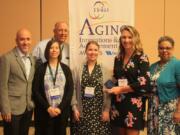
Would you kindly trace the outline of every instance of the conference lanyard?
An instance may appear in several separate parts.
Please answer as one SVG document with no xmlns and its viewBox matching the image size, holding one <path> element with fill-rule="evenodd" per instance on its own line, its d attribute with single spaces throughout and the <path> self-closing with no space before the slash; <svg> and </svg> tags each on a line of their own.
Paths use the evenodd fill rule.
<svg viewBox="0 0 180 135">
<path fill-rule="evenodd" d="M 53 82 L 54 87 L 55 85 L 55 84 L 58 72 L 59 62 L 58 62 L 56 66 L 55 76 L 53 76 L 53 73 L 50 65 L 48 64 L 49 69 Z"/>
</svg>

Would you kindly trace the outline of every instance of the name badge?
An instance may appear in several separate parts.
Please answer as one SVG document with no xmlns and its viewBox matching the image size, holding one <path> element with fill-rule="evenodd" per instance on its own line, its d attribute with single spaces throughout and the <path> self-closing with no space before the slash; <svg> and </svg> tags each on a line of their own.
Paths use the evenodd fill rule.
<svg viewBox="0 0 180 135">
<path fill-rule="evenodd" d="M 127 86 L 128 84 L 128 80 L 126 79 L 118 79 L 118 86 Z"/>
<path fill-rule="evenodd" d="M 95 88 L 93 87 L 85 87 L 85 97 L 93 97 L 94 95 Z"/>
<path fill-rule="evenodd" d="M 53 88 L 55 89 L 50 89 L 49 91 L 49 95 L 52 97 L 60 96 L 61 92 L 60 94 L 60 89 L 58 88 Z"/>
</svg>

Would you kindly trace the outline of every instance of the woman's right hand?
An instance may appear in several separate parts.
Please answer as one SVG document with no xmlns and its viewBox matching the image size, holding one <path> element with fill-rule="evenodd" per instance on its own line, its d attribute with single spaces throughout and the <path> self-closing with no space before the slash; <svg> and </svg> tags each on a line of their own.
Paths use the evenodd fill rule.
<svg viewBox="0 0 180 135">
<path fill-rule="evenodd" d="M 80 121 L 80 112 L 77 110 L 72 111 L 74 112 L 74 118 L 76 121 Z"/>
<path fill-rule="evenodd" d="M 118 95 L 122 93 L 122 88 L 124 87 L 117 86 L 116 87 L 112 87 L 112 88 L 107 90 L 107 91 L 109 94 L 113 94 Z"/>
</svg>

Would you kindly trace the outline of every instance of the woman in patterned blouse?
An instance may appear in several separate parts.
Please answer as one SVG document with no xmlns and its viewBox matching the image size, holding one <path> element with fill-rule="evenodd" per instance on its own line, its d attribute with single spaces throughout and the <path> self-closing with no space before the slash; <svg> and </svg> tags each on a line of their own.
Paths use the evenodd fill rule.
<svg viewBox="0 0 180 135">
<path fill-rule="evenodd" d="M 149 67 L 149 63 L 147 55 L 144 54 L 143 51 L 141 44 L 140 37 L 138 32 L 134 27 L 125 25 L 121 27 L 120 46 L 119 45 L 120 51 L 117 57 L 115 57 L 114 66 L 114 77 L 116 81 L 116 87 L 111 88 L 113 89 L 108 90 L 108 93 L 110 93 L 114 95 L 112 98 L 112 123 L 113 127 L 116 127 L 116 131 L 117 130 L 115 134 L 126 135 L 139 135 L 139 131 L 144 129 L 144 121 L 145 103 L 145 99 L 143 96 L 143 94 L 150 90 L 150 85 L 149 70 L 148 72 Z"/>
</svg>

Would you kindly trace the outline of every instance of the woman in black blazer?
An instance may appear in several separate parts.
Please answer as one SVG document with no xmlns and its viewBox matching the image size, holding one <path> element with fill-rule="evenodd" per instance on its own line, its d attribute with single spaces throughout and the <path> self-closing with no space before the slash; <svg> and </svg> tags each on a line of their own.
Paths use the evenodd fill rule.
<svg viewBox="0 0 180 135">
<path fill-rule="evenodd" d="M 38 135 L 65 135 L 66 133 L 66 125 L 68 118 L 69 108 L 71 101 L 73 90 L 73 84 L 72 75 L 70 70 L 68 66 L 60 62 L 61 57 L 61 53 L 60 46 L 58 42 L 54 40 L 50 40 L 47 44 L 45 51 L 45 57 L 47 60 L 47 62 L 40 65 L 36 71 L 33 83 L 33 93 L 35 104 L 35 134 Z"/>
</svg>

